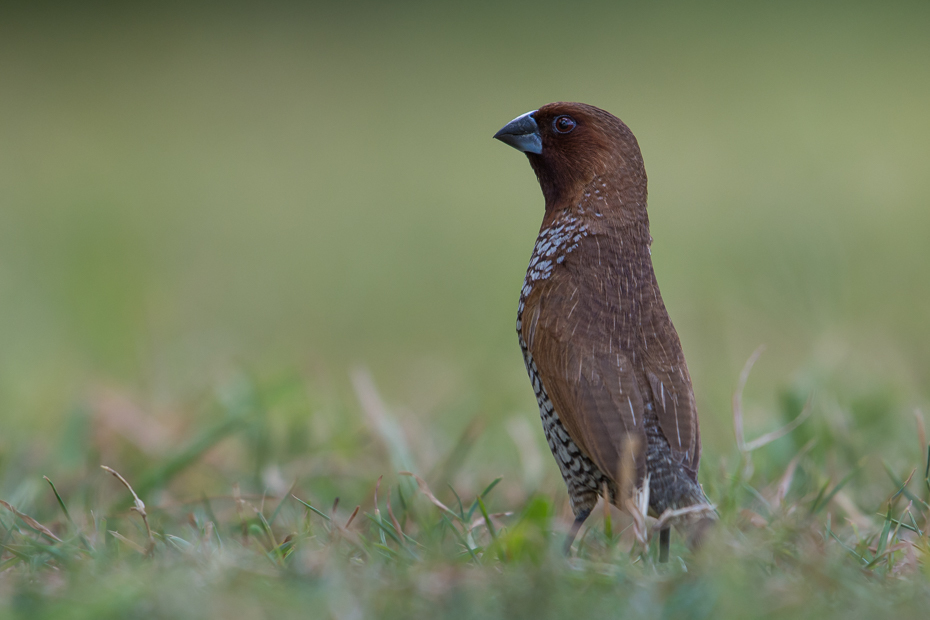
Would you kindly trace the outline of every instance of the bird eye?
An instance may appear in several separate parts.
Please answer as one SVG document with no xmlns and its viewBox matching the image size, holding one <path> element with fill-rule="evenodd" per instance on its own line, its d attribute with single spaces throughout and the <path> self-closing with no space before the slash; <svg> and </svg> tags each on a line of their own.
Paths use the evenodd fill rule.
<svg viewBox="0 0 930 620">
<path fill-rule="evenodd" d="M 576 122 L 572 117 L 565 115 L 555 118 L 553 125 L 555 130 L 559 133 L 566 134 L 571 132 L 576 126 Z"/>
</svg>

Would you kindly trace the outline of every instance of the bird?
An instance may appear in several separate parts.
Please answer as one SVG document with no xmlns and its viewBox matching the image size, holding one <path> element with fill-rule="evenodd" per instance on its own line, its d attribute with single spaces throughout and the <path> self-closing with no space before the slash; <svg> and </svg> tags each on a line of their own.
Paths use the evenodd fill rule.
<svg viewBox="0 0 930 620">
<path fill-rule="evenodd" d="M 545 201 L 544 214 L 520 294 L 516 324 L 518 339 L 539 409 L 545 436 L 566 484 L 574 520 L 565 544 L 566 553 L 601 495 L 614 504 L 622 499 L 624 458 L 635 471 L 635 486 L 647 484 L 650 514 L 709 503 L 697 478 L 701 451 L 700 432 L 691 379 L 678 335 L 661 297 L 653 267 L 647 203 L 647 178 L 639 144 L 628 126 L 609 112 L 584 103 L 554 102 L 516 117 L 492 137 L 524 153 L 535 173 Z M 660 561 L 668 561 L 669 528 L 660 531 Z"/>
</svg>

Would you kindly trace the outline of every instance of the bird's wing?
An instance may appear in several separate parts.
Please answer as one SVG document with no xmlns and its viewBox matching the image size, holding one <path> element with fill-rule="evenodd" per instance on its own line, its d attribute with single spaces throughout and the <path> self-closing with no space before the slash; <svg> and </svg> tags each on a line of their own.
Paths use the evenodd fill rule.
<svg viewBox="0 0 930 620">
<path fill-rule="evenodd" d="M 585 342 L 592 344 L 584 350 L 577 344 L 582 339 L 575 339 L 571 313 L 556 312 L 554 307 L 566 302 L 556 292 L 551 291 L 544 295 L 530 295 L 526 302 L 521 330 L 534 361 L 542 383 L 566 431 L 581 451 L 589 457 L 606 476 L 617 482 L 623 451 L 632 438 L 636 447 L 635 459 L 639 475 L 644 474 L 646 440 L 643 424 L 643 392 L 650 387 L 638 385 L 629 357 L 612 342 L 609 333 L 606 338 L 584 338 Z"/>
<path fill-rule="evenodd" d="M 651 398 L 662 431 L 666 438 L 673 453 L 677 453 L 696 475 L 700 454 L 700 442 L 696 407 L 690 378 L 677 336 L 673 334 L 674 340 L 665 341 L 675 346 L 659 347 L 656 354 L 647 356 L 645 364 Z"/>
</svg>

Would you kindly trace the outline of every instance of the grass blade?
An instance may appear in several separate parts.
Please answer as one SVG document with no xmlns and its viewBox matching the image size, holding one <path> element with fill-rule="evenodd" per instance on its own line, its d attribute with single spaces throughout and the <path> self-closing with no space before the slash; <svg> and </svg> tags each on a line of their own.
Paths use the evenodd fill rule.
<svg viewBox="0 0 930 620">
<path fill-rule="evenodd" d="M 331 521 L 331 517 L 328 515 L 292 494 L 291 496 L 297 501 L 303 505 L 308 509 L 322 517 L 327 521 Z"/>
<path fill-rule="evenodd" d="M 377 525 L 380 531 L 389 537 L 397 544 L 402 547 L 405 545 L 391 527 L 390 529 L 385 522 L 368 513 L 364 513 L 364 516 Z"/>
<path fill-rule="evenodd" d="M 68 510 L 55 485 L 47 476 L 43 476 L 50 486 L 56 498 L 56 499 L 72 529 L 77 532 L 79 539 L 86 550 L 92 553 L 94 550 L 87 539 L 83 532 L 79 530 L 75 524 Z"/>
<path fill-rule="evenodd" d="M 487 496 L 497 485 L 502 479 L 502 477 L 498 477 L 489 484 L 485 489 L 478 497 L 472 505 L 466 517 L 465 521 L 471 521 L 475 511 L 479 506 L 479 499 Z"/>
<path fill-rule="evenodd" d="M 57 501 L 69 523 L 73 526 L 75 525 L 65 504 L 57 490 L 53 482 L 47 476 L 43 476 L 43 479 L 46 480 L 52 489 Z"/>
<path fill-rule="evenodd" d="M 892 523 L 891 512 L 891 506 L 890 503 L 884 519 L 884 524 L 877 545 L 876 557 L 881 556 L 886 546 Z"/>
<path fill-rule="evenodd" d="M 827 534 L 837 542 L 840 546 L 862 562 L 863 566 L 868 564 L 868 560 L 862 556 L 853 549 L 840 540 L 836 534 L 831 530 L 831 520 L 828 516 L 826 527 Z"/>
<path fill-rule="evenodd" d="M 476 554 L 474 548 L 469 544 L 467 540 L 448 518 L 446 515 L 442 515 L 442 519 L 452 531 L 462 546 L 464 546 L 473 560 L 478 564 L 480 564 L 480 560 Z"/>
<path fill-rule="evenodd" d="M 290 489 L 284 495 L 280 501 L 276 508 L 273 512 L 269 521 L 269 525 L 274 523 L 288 496 L 290 496 L 296 487 L 297 485 L 297 480 L 295 480 Z"/>
<path fill-rule="evenodd" d="M 0 499 L 0 505 L 5 507 L 18 517 L 31 529 L 56 542 L 62 543 L 63 541 L 53 533 L 46 527 L 28 515 L 22 513 L 8 503 Z"/>
<path fill-rule="evenodd" d="M 465 517 L 463 505 L 461 499 L 459 495 L 452 486 L 450 483 L 448 486 L 455 497 L 457 501 L 459 510 L 459 516 L 463 522 L 466 520 Z"/>
<path fill-rule="evenodd" d="M 497 535 L 490 517 L 488 512 L 483 501 L 480 495 L 476 500 L 480 508 L 481 512 L 490 534 L 492 539 L 496 541 Z"/>
<path fill-rule="evenodd" d="M 886 472 L 898 488 L 892 499 L 902 494 L 909 500 L 913 502 L 921 505 L 926 509 L 930 509 L 930 505 L 928 504 L 908 490 L 907 487 L 913 473 L 903 483 L 883 460 L 883 466 Z"/>
<path fill-rule="evenodd" d="M 826 507 L 833 498 L 852 478 L 861 469 L 862 463 L 861 461 L 824 497 L 823 493 L 827 486 L 825 484 L 811 508 L 811 514 L 816 514 L 825 507 Z"/>
</svg>

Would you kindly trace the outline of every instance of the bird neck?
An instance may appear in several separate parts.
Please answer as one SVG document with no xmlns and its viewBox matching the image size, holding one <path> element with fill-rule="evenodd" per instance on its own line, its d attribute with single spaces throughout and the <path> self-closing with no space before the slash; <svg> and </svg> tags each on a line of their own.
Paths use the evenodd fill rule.
<svg viewBox="0 0 930 620">
<path fill-rule="evenodd" d="M 652 239 L 649 230 L 649 222 L 646 205 L 646 184 L 644 174 L 635 181 L 629 177 L 618 179 L 616 175 L 597 175 L 572 193 L 563 192 L 556 197 L 547 197 L 542 229 L 557 225 L 560 221 L 569 220 L 589 234 L 610 239 L 616 246 L 618 252 L 629 258 L 639 255 L 649 256 Z"/>
<path fill-rule="evenodd" d="M 596 230 L 604 227 L 624 229 L 623 236 L 642 234 L 644 239 L 649 239 L 647 210 L 647 184 L 645 174 L 641 167 L 620 166 L 619 175 L 616 170 L 610 174 L 595 174 L 585 182 L 572 184 L 571 188 L 563 186 L 542 185 L 545 198 L 545 220 L 552 220 L 567 212 L 574 216 L 591 222 Z"/>
</svg>

